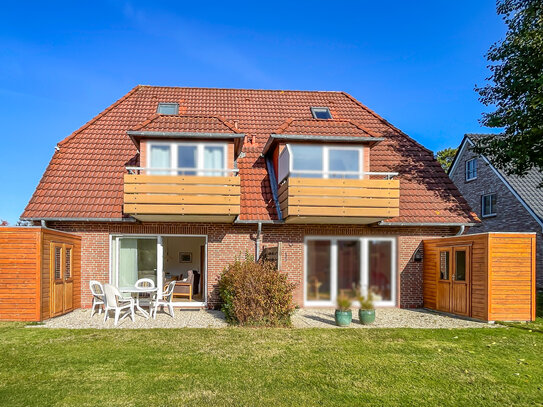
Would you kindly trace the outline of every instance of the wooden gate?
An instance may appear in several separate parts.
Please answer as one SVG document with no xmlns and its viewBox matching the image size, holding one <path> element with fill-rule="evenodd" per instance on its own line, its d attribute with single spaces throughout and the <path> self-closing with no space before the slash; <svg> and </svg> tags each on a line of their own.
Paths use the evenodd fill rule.
<svg viewBox="0 0 543 407">
<path fill-rule="evenodd" d="M 453 313 L 466 316 L 470 315 L 470 246 L 458 246 L 456 247 L 440 247 L 438 259 L 439 263 L 439 271 L 437 285 L 437 289 L 436 308 L 440 311 Z"/>
<path fill-rule="evenodd" d="M 50 264 L 51 280 L 53 284 L 52 290 L 51 307 L 51 316 L 55 316 L 60 315 L 73 309 L 73 295 L 74 285 L 72 271 L 72 267 L 73 261 L 72 257 L 73 251 L 73 245 L 53 242 L 51 245 L 51 259 Z"/>
</svg>

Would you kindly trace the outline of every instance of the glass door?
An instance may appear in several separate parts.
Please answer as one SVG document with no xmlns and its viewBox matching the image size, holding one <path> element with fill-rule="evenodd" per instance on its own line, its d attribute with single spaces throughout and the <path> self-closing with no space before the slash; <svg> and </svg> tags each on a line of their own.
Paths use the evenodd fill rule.
<svg viewBox="0 0 543 407">
<path fill-rule="evenodd" d="M 114 264 L 113 277 L 114 284 L 121 288 L 129 287 L 133 287 L 137 280 L 143 278 L 149 278 L 154 281 L 155 285 L 159 284 L 158 277 L 158 239 L 155 237 L 116 237 L 114 242 L 116 257 Z"/>
<path fill-rule="evenodd" d="M 376 305 L 383 306 L 395 305 L 396 291 L 395 238 L 344 237 L 308 237 L 306 241 L 305 258 L 305 304 L 311 306 L 335 306 L 338 295 L 346 295 L 354 299 L 354 295 L 359 288 L 365 296 L 371 291 Z"/>
</svg>

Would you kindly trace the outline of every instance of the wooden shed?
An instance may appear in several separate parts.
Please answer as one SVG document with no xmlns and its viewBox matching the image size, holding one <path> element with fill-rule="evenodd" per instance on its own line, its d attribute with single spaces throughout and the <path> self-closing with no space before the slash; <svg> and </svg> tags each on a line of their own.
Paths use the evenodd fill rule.
<svg viewBox="0 0 543 407">
<path fill-rule="evenodd" d="M 23 321 L 40 321 L 63 314 L 80 307 L 81 297 L 81 237 L 72 234 L 39 227 L 0 227 L 0 320 Z"/>
<path fill-rule="evenodd" d="M 474 234 L 425 240 L 423 244 L 424 248 L 423 272 L 423 286 L 424 306 L 427 308 L 488 321 L 529 321 L 535 319 L 536 293 L 536 268 L 535 264 L 536 248 L 536 233 L 499 233 Z"/>
</svg>

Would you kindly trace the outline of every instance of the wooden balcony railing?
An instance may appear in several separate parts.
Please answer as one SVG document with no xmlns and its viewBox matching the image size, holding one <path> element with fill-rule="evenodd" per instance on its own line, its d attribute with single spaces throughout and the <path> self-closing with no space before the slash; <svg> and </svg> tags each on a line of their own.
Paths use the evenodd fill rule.
<svg viewBox="0 0 543 407">
<path fill-rule="evenodd" d="M 124 212 L 141 220 L 188 221 L 208 221 L 231 222 L 240 212 L 240 178 L 235 176 L 167 175 L 125 174 L 124 179 Z"/>
<path fill-rule="evenodd" d="M 339 179 L 307 178 L 289 177 L 279 188 L 278 192 L 281 212 L 286 222 L 293 223 L 336 223 L 371 223 L 393 217 L 399 216 L 399 180 L 389 179 Z"/>
</svg>

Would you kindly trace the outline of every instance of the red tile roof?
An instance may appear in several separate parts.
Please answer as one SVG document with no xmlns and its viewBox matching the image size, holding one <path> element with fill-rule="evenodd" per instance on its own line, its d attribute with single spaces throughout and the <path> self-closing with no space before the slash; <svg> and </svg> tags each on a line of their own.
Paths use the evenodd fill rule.
<svg viewBox="0 0 543 407">
<path fill-rule="evenodd" d="M 210 133 L 239 133 L 239 130 L 234 127 L 234 124 L 229 123 L 222 117 L 198 115 L 168 115 L 156 114 L 156 115 L 134 127 L 131 131 L 160 132 L 190 132 L 201 133 L 205 132 Z"/>
<path fill-rule="evenodd" d="M 277 219 L 265 162 L 261 155 L 263 148 L 271 134 L 277 131 L 288 119 L 292 119 L 291 125 L 316 131 L 324 120 L 313 120 L 310 108 L 314 106 L 328 106 L 334 118 L 333 122 L 359 134 L 366 133 L 386 139 L 371 149 L 371 172 L 400 172 L 400 216 L 388 221 L 412 223 L 467 223 L 477 221 L 464 199 L 433 157 L 431 152 L 394 127 L 345 92 L 287 91 L 162 87 L 138 86 L 61 142 L 23 214 L 23 218 L 48 218 L 117 219 L 122 217 L 124 166 L 137 164 L 139 158 L 135 147 L 126 132 L 146 123 L 145 130 L 155 125 L 157 129 L 170 128 L 170 121 L 197 129 L 205 122 L 219 127 L 237 122 L 239 131 L 250 138 L 243 146 L 244 155 L 237 160 L 241 179 L 242 199 L 240 220 L 270 220 Z M 158 102 L 179 102 L 181 116 L 155 117 Z M 328 121 L 323 128 L 332 125 Z"/>
<path fill-rule="evenodd" d="M 296 120 L 291 118 L 287 120 L 279 127 L 275 133 L 280 134 L 312 135 L 325 136 L 342 136 L 365 137 L 378 137 L 378 135 L 370 130 L 351 120 L 345 119 L 312 119 Z"/>
</svg>

